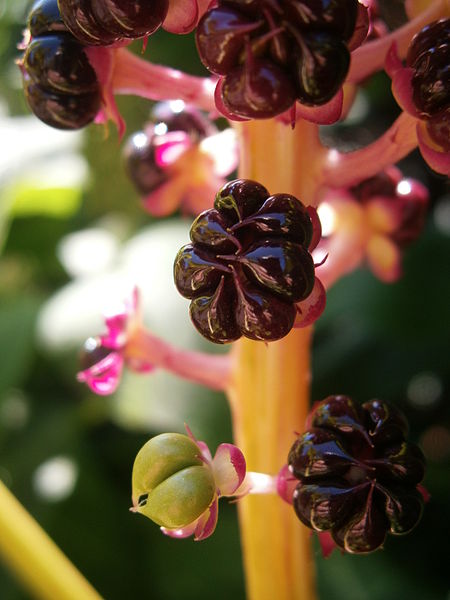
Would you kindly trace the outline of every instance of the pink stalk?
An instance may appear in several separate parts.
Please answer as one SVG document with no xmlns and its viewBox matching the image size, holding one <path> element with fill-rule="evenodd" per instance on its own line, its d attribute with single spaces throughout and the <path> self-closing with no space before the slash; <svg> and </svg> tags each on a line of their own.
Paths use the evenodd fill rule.
<svg viewBox="0 0 450 600">
<path fill-rule="evenodd" d="M 127 344 L 125 352 L 127 358 L 143 360 L 152 364 L 156 367 L 162 368 L 180 377 L 216 390 L 224 390 L 230 385 L 231 361 L 229 355 L 215 355 L 207 353 L 182 350 L 175 347 L 158 337 L 143 329 L 139 329 L 132 337 Z"/>
<path fill-rule="evenodd" d="M 125 48 L 116 49 L 112 78 L 113 86 L 113 93 L 118 94 L 134 95 L 154 100 L 180 99 L 190 104 L 194 104 L 201 109 L 212 112 L 216 110 L 214 100 L 214 92 L 216 81 L 212 78 L 199 77 L 188 75 L 175 69 L 160 65 L 156 65 L 135 55 Z"/>
</svg>

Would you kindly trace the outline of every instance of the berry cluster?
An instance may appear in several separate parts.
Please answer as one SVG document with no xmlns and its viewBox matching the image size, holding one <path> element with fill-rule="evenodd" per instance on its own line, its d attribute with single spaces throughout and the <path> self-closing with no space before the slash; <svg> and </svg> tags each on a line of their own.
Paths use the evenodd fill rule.
<svg viewBox="0 0 450 600">
<path fill-rule="evenodd" d="M 169 6 L 169 0 L 58 0 L 58 4 L 62 18 L 67 27 L 76 38 L 86 45 L 99 45 L 104 46 L 113 44 L 125 39 L 135 39 L 149 35 L 160 27 L 166 16 Z"/>
<path fill-rule="evenodd" d="M 33 5 L 27 22 L 31 40 L 22 58 L 21 65 L 24 81 L 24 90 L 29 105 L 34 114 L 46 124 L 61 129 L 79 129 L 93 121 L 99 111 L 101 103 L 101 90 L 95 71 L 91 65 L 83 47 L 67 29 L 61 18 L 56 0 L 40 0 Z"/>
<path fill-rule="evenodd" d="M 238 179 L 228 183 L 216 195 L 214 208 L 204 212 L 194 221 L 190 233 L 192 243 L 183 247 L 176 257 L 174 268 L 175 283 L 180 293 L 191 300 L 190 313 L 194 324 L 201 334 L 213 342 L 222 343 L 234 341 L 243 335 L 251 339 L 272 341 L 283 337 L 292 329 L 296 315 L 296 303 L 307 298 L 313 289 L 315 278 L 313 259 L 308 251 L 313 237 L 313 225 L 307 210 L 299 200 L 289 194 L 276 194 L 271 196 L 263 186 L 251 180 Z"/>
<path fill-rule="evenodd" d="M 414 37 L 409 49 L 406 64 L 413 69 L 414 73 L 412 78 L 413 96 L 413 101 L 422 118 L 427 121 L 427 128 L 433 140 L 448 153 L 450 149 L 450 19 L 442 19 L 426 26 Z"/>
<path fill-rule="evenodd" d="M 345 396 L 331 396 L 319 404 L 313 413 L 310 429 L 300 436 L 292 447 L 288 457 L 289 469 L 300 482 L 294 493 L 294 508 L 299 518 L 305 525 L 318 531 L 330 531 L 337 545 L 351 553 L 364 553 L 373 551 L 382 546 L 388 532 L 397 535 L 407 533 L 419 522 L 423 507 L 423 498 L 420 492 L 416 489 L 424 474 L 424 456 L 416 445 L 405 441 L 408 431 L 408 425 L 402 413 L 396 408 L 378 400 L 372 400 L 360 406 Z"/>
<path fill-rule="evenodd" d="M 242 118 L 270 118 L 290 108 L 296 100 L 308 106 L 322 105 L 334 96 L 343 82 L 348 71 L 350 56 L 347 44 L 353 35 L 358 14 L 358 0 L 219 0 L 218 6 L 206 12 L 197 26 L 197 44 L 201 60 L 210 71 L 224 77 L 218 84 L 224 106 L 230 113 Z"/>
<path fill-rule="evenodd" d="M 214 125 L 195 108 L 184 105 L 182 110 L 178 110 L 178 104 L 170 101 L 156 104 L 151 115 L 152 124 L 146 127 L 145 131 L 135 132 L 127 142 L 124 149 L 125 166 L 129 177 L 139 192 L 143 195 L 149 194 L 170 178 L 170 174 L 161 165 L 157 158 L 157 151 L 160 140 L 170 132 L 181 132 L 188 135 L 191 140 L 195 143 L 217 131 Z"/>
</svg>

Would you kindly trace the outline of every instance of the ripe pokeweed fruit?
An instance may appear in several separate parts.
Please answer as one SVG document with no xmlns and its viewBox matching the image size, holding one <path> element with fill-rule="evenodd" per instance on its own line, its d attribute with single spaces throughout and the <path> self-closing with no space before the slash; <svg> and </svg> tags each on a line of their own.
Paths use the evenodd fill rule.
<svg viewBox="0 0 450 600">
<path fill-rule="evenodd" d="M 350 55 L 346 44 L 353 35 L 358 13 L 358 0 L 307 0 L 303 2 L 288 0 L 281 2 L 260 2 L 232 0 L 219 0 L 218 5 L 205 13 L 197 27 L 197 45 L 201 60 L 210 71 L 223 77 L 218 89 L 225 107 L 230 113 L 242 118 L 267 118 L 282 113 L 297 100 L 306 105 L 315 106 L 326 103 L 335 95 L 345 78 L 349 67 Z"/>
<path fill-rule="evenodd" d="M 314 264 L 308 248 L 312 238 L 313 226 L 307 211 L 301 202 L 289 194 L 277 194 L 270 196 L 266 188 L 254 181 L 239 179 L 226 184 L 216 195 L 214 208 L 201 213 L 193 223 L 190 234 L 191 242 L 180 250 L 175 260 L 174 275 L 176 285 L 180 293 L 191 301 L 190 312 L 193 323 L 202 335 L 215 343 L 226 343 L 237 339 L 243 335 L 251 339 L 269 341 L 283 338 L 293 326 L 296 314 L 296 303 L 309 297 L 315 282 Z"/>
<path fill-rule="evenodd" d="M 168 0 L 58 0 L 58 4 L 63 21 L 74 36 L 83 43 L 89 45 L 110 45 L 124 39 L 134 39 L 150 35 L 160 27 L 167 14 L 169 4 Z"/>
<path fill-rule="evenodd" d="M 382 546 L 388 533 L 399 535 L 409 532 L 419 521 L 423 508 L 423 498 L 417 487 L 424 474 L 425 461 L 422 453 L 416 445 L 406 441 L 408 425 L 404 416 L 398 409 L 378 400 L 372 400 L 360 406 L 346 396 L 331 396 L 319 403 L 313 412 L 310 428 L 298 438 L 292 447 L 288 456 L 289 470 L 299 481 L 293 499 L 296 514 L 305 525 L 317 531 L 329 531 L 337 545 L 350 553 L 365 553 L 373 551 Z"/>
<path fill-rule="evenodd" d="M 27 101 L 34 114 L 48 125 L 61 129 L 77 129 L 83 127 L 93 121 L 100 109 L 101 99 L 100 85 L 83 47 L 67 30 L 61 19 L 56 0 L 40 0 L 33 5 L 28 18 L 28 22 L 31 38 L 22 58 L 21 66 L 24 82 L 24 90 Z"/>
</svg>

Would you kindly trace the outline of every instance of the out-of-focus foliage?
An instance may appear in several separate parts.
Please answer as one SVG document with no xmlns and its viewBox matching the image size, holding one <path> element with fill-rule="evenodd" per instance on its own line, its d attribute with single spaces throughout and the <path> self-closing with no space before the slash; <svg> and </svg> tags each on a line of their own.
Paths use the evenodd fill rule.
<svg viewBox="0 0 450 600">
<path fill-rule="evenodd" d="M 177 541 L 164 537 L 152 523 L 129 512 L 131 467 L 138 449 L 179 409 L 198 437 L 213 447 L 231 437 L 230 418 L 224 397 L 168 378 L 163 382 L 128 374 L 115 398 L 96 398 L 76 383 L 77 349 L 73 347 L 55 354 L 42 346 L 36 336 L 37 316 L 44 303 L 71 279 L 57 258 L 62 238 L 71 232 L 95 226 L 112 232 L 124 242 L 151 223 L 122 170 L 119 143 L 114 132 L 106 140 L 102 128 L 91 127 L 84 135 L 81 154 L 75 137 L 63 152 L 89 165 L 89 173 L 60 191 L 60 183 L 40 187 L 24 174 L 39 155 L 39 146 L 21 168 L 0 172 L 0 209 L 4 238 L 0 267 L 0 476 L 105 598 L 113 600 L 135 597 L 163 600 L 244 598 L 243 578 L 235 506 L 224 504 L 215 536 L 205 542 Z M 404 172 L 429 184 L 433 201 L 426 232 L 406 254 L 403 279 L 391 286 L 380 283 L 367 271 L 360 271 L 339 282 L 329 295 L 327 310 L 317 325 L 314 346 L 313 400 L 317 400 L 331 393 L 346 393 L 362 402 L 376 396 L 397 404 L 406 412 L 412 424 L 412 439 L 421 443 L 430 463 L 425 484 L 432 496 L 420 526 L 407 538 L 388 538 L 385 551 L 366 557 L 342 556 L 337 552 L 326 561 L 316 552 L 321 600 L 442 600 L 447 592 L 446 572 L 447 538 L 444 530 L 450 489 L 446 471 L 450 459 L 448 342 L 450 335 L 448 254 L 450 250 L 449 200 L 445 205 L 443 182 L 432 175 L 415 154 L 403 162 Z M 0 100 L 4 118 L 26 113 L 14 61 L 26 2 L 7 0 L 0 18 Z M 364 143 L 389 123 L 398 109 L 390 98 L 386 79 L 382 75 L 367 86 L 364 99 L 370 111 L 357 124 L 336 127 L 333 134 L 348 142 Z M 160 32 L 150 40 L 147 52 L 157 62 L 165 62 L 191 72 L 201 72 L 192 37 L 173 37 Z M 148 102 L 135 99 L 119 99 L 130 133 L 141 126 L 149 113 Z M 0 600 L 23 600 L 29 596 L 0 564 Z M 9 153 L 5 120 L 0 120 L 0 160 Z M 143 269 L 159 258 L 151 255 L 142 258 Z M 51 165 L 60 148 L 45 156 Z M 180 413 L 172 421 L 181 430 Z M 161 395 L 160 402 L 151 395 L 156 388 Z M 190 328 L 186 306 L 186 329 Z"/>
</svg>

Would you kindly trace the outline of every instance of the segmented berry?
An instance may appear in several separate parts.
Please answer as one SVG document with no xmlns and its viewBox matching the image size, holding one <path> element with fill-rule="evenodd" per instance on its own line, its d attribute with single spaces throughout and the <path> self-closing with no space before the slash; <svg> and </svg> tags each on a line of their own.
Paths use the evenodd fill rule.
<svg viewBox="0 0 450 600">
<path fill-rule="evenodd" d="M 413 38 L 407 56 L 407 65 L 413 69 L 414 73 L 412 78 L 413 100 L 417 108 L 421 112 L 423 117 L 438 119 L 440 115 L 445 115 L 450 109 L 450 19 L 444 19 L 428 25 Z M 449 143 L 447 139 L 447 148 Z"/>
<path fill-rule="evenodd" d="M 59 9 L 63 20 L 67 27 L 78 40 L 87 45 L 109 45 L 125 39 L 134 39 L 150 35 L 160 27 L 166 16 L 169 4 L 168 0 L 58 0 Z"/>
<path fill-rule="evenodd" d="M 224 106 L 230 114 L 245 118 L 268 118 L 284 112 L 297 100 L 306 105 L 316 106 L 328 102 L 338 91 L 348 71 L 350 56 L 346 43 L 352 37 L 356 23 L 359 5 L 357 0 L 276 0 L 256 2 L 251 0 L 219 0 L 218 5 L 205 13 L 197 26 L 197 44 L 201 60 L 210 71 L 223 77 L 218 88 Z"/>
<path fill-rule="evenodd" d="M 24 53 L 21 64 L 24 81 L 24 91 L 28 104 L 36 116 L 48 125 L 62 129 L 77 129 L 85 126 L 94 120 L 100 108 L 101 100 L 100 85 L 83 47 L 67 30 L 61 19 L 56 0 L 40 0 L 34 4 L 28 18 L 31 40 Z"/>
<path fill-rule="evenodd" d="M 319 403 L 313 412 L 310 428 L 297 439 L 290 451 L 288 459 L 289 469 L 299 482 L 294 493 L 293 501 L 296 514 L 305 525 L 317 531 L 329 531 L 337 545 L 350 553 L 364 553 L 371 552 L 382 546 L 388 533 L 399 535 L 409 532 L 419 522 L 423 508 L 423 497 L 416 487 L 424 476 L 425 458 L 417 446 L 406 441 L 408 426 L 406 419 L 398 409 L 378 400 L 372 400 L 360 406 L 347 396 L 331 396 Z"/>
<path fill-rule="evenodd" d="M 182 247 L 176 258 L 174 268 L 175 283 L 180 293 L 191 300 L 190 313 L 194 324 L 202 335 L 215 343 L 226 343 L 237 339 L 243 335 L 251 339 L 272 341 L 285 336 L 293 326 L 296 314 L 296 303 L 308 297 L 312 290 L 315 280 L 313 259 L 307 249 L 312 239 L 313 229 L 311 220 L 303 204 L 293 196 L 286 194 L 271 195 L 262 185 L 254 181 L 238 179 L 227 184 L 216 195 L 214 208 L 201 213 L 192 225 L 190 235 L 192 243 Z"/>
</svg>

